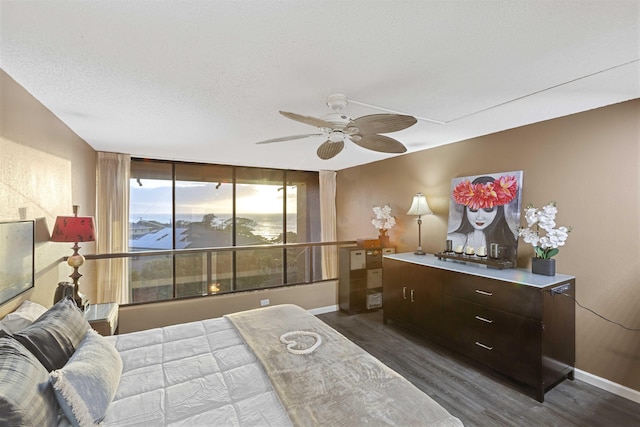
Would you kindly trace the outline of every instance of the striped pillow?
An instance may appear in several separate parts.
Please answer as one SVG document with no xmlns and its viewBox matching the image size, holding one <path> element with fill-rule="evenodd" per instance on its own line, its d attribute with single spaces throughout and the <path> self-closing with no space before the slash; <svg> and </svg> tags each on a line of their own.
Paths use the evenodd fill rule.
<svg viewBox="0 0 640 427">
<path fill-rule="evenodd" d="M 49 380 L 49 374 L 40 362 L 23 345 L 11 338 L 0 338 L 0 426 L 47 426 L 56 425 L 59 408 L 54 392 Z"/>
<path fill-rule="evenodd" d="M 24 330 L 12 334 L 13 338 L 23 344 L 44 366 L 48 372 L 62 368 L 67 362 L 90 328 L 90 325 L 72 299 L 64 298 L 50 308 L 32 324 Z"/>
</svg>

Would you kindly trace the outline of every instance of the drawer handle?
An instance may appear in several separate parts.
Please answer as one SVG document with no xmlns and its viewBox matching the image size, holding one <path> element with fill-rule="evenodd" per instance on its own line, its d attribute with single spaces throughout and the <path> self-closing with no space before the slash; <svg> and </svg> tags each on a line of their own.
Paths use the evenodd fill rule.
<svg viewBox="0 0 640 427">
<path fill-rule="evenodd" d="M 484 318 L 480 316 L 475 316 L 476 319 L 490 324 L 493 323 L 493 320 L 491 320 Z"/>
<path fill-rule="evenodd" d="M 480 290 L 477 290 L 476 288 L 475 292 L 480 294 L 483 295 L 488 296 L 492 296 L 492 294 L 493 293 L 484 291 Z"/>
<path fill-rule="evenodd" d="M 414 299 L 414 290 L 412 289 L 410 293 L 411 297 L 411 301 L 412 303 L 415 302 Z"/>
<path fill-rule="evenodd" d="M 403 287 L 402 291 L 403 299 L 407 300 L 405 299 L 407 299 L 406 294 L 406 287 Z"/>
<path fill-rule="evenodd" d="M 475 344 L 480 347 L 481 347 L 490 351 L 493 350 L 493 347 L 488 346 L 476 341 Z"/>
</svg>

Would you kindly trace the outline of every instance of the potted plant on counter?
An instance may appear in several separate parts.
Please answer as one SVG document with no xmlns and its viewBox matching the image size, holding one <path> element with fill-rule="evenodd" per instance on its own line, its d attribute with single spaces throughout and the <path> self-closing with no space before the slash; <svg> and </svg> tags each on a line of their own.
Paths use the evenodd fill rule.
<svg viewBox="0 0 640 427">
<path fill-rule="evenodd" d="M 373 211 L 375 215 L 375 218 L 372 218 L 371 222 L 376 229 L 378 230 L 379 234 L 379 239 L 381 247 L 389 246 L 389 236 L 387 235 L 387 231 L 396 225 L 395 217 L 391 215 L 391 210 L 390 205 L 386 204 L 383 206 L 374 206 Z"/>
<path fill-rule="evenodd" d="M 564 246 L 573 227 L 567 227 L 563 226 L 556 228 L 555 218 L 558 211 L 556 204 L 557 203 L 553 201 L 539 209 L 530 204 L 525 209 L 525 219 L 527 223 L 527 227 L 519 227 L 518 234 L 527 243 L 532 245 L 536 255 L 532 260 L 532 273 L 553 276 L 555 275 L 555 260 L 552 258 L 559 253 L 559 247 Z M 539 230 L 543 230 L 547 234 L 541 235 Z"/>
</svg>

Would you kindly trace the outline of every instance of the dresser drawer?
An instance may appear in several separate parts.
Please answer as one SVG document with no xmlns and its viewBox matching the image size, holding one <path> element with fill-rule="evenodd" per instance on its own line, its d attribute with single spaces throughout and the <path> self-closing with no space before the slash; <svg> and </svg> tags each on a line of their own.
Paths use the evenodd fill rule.
<svg viewBox="0 0 640 427">
<path fill-rule="evenodd" d="M 523 323 L 532 322 L 532 319 L 488 307 L 445 295 L 443 300 L 444 310 L 449 314 L 448 323 L 452 325 L 451 332 L 451 338 L 457 341 L 464 340 L 468 338 L 482 338 L 489 339 L 493 342 L 497 339 L 504 339 L 509 342 L 511 346 L 516 347 L 523 345 L 526 337 L 521 330 Z"/>
<path fill-rule="evenodd" d="M 541 320 L 542 312 L 542 294 L 539 289 L 507 282 L 480 277 L 456 273 L 448 276 L 444 284 L 444 294 L 478 304 L 534 319 Z"/>
<path fill-rule="evenodd" d="M 451 321 L 448 338 L 455 343 L 455 348 L 462 353 L 497 371 L 529 384 L 534 384 L 535 379 L 539 377 L 541 367 L 538 361 L 541 353 L 542 322 L 454 298 L 446 295 L 444 301 L 445 311 L 449 312 Z"/>
</svg>

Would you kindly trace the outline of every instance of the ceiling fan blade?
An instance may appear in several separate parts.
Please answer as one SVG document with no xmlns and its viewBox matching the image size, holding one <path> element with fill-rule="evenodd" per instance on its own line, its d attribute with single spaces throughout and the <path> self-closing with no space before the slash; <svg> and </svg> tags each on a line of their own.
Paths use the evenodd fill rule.
<svg viewBox="0 0 640 427">
<path fill-rule="evenodd" d="M 318 148 L 317 153 L 318 157 L 325 160 L 332 158 L 342 151 L 344 147 L 344 141 L 334 142 L 327 140 Z"/>
<path fill-rule="evenodd" d="M 385 136 L 372 134 L 374 135 L 355 135 L 351 137 L 352 142 L 366 149 L 386 153 L 403 153 L 407 151 L 406 147 L 398 141 L 392 138 Z"/>
<path fill-rule="evenodd" d="M 324 120 L 313 117 L 300 115 L 299 114 L 282 111 L 279 113 L 290 119 L 320 128 L 327 128 L 331 129 L 333 126 L 332 124 Z"/>
<path fill-rule="evenodd" d="M 417 120 L 415 117 L 407 115 L 393 114 L 375 114 L 361 117 L 349 123 L 348 127 L 354 126 L 360 130 L 359 134 L 372 134 L 396 132 L 407 128 L 415 124 Z"/>
<path fill-rule="evenodd" d="M 278 142 L 300 139 L 301 139 L 314 136 L 321 136 L 324 134 L 305 134 L 301 135 L 297 135 L 285 137 L 276 138 L 262 141 L 255 143 L 258 144 L 264 144 Z"/>
</svg>

